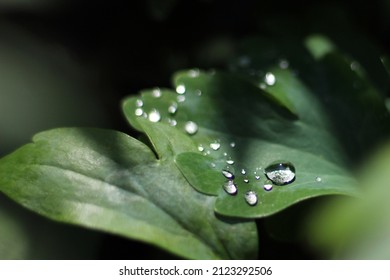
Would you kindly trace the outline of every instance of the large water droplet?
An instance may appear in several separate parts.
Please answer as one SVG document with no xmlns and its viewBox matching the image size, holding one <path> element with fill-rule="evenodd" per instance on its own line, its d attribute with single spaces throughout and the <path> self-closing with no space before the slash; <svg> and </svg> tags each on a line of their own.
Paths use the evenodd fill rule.
<svg viewBox="0 0 390 280">
<path fill-rule="evenodd" d="M 191 121 L 187 121 L 189 122 L 186 122 L 185 126 L 185 130 L 188 134 L 192 135 L 196 133 L 198 130 L 198 126 L 195 122 Z"/>
<path fill-rule="evenodd" d="M 159 122 L 161 120 L 161 116 L 158 110 L 154 109 L 152 109 L 149 114 L 148 117 L 149 121 L 154 122 Z"/>
<path fill-rule="evenodd" d="M 275 84 L 276 80 L 276 78 L 274 74 L 270 72 L 268 72 L 267 74 L 266 72 L 265 78 L 264 80 L 267 85 L 269 86 L 273 86 Z"/>
<path fill-rule="evenodd" d="M 176 88 L 176 92 L 179 94 L 184 94 L 186 90 L 185 86 L 182 84 L 178 85 Z"/>
<path fill-rule="evenodd" d="M 225 182 L 223 186 L 224 189 L 227 193 L 231 195 L 235 195 L 237 192 L 237 187 L 232 180 L 228 180 L 230 181 Z"/>
<path fill-rule="evenodd" d="M 287 162 L 280 162 L 272 164 L 266 168 L 265 169 L 265 173 L 268 179 L 272 181 L 274 184 L 279 185 L 283 185 L 288 184 L 294 181 L 295 177 L 295 168 L 291 163 Z"/>
<path fill-rule="evenodd" d="M 222 173 L 225 178 L 230 179 L 234 179 L 234 174 L 231 172 L 227 170 L 222 170 Z"/>
<path fill-rule="evenodd" d="M 221 145 L 219 142 L 212 142 L 214 143 L 210 143 L 210 147 L 214 150 L 216 151 L 220 149 Z"/>
<path fill-rule="evenodd" d="M 257 204 L 258 200 L 256 192 L 255 192 L 251 190 L 245 193 L 245 199 L 247 203 L 251 206 L 253 206 Z"/>
</svg>

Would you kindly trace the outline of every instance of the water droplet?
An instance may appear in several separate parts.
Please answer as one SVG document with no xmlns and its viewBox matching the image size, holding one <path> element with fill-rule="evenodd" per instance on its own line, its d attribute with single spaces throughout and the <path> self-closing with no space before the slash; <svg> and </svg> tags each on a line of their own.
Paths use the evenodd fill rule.
<svg viewBox="0 0 390 280">
<path fill-rule="evenodd" d="M 228 155 L 226 151 L 225 153 L 224 151 L 223 156 L 227 157 Z"/>
<path fill-rule="evenodd" d="M 168 112 L 173 115 L 174 114 L 176 113 L 178 108 L 177 103 L 176 104 L 175 102 L 171 104 L 168 108 Z"/>
<path fill-rule="evenodd" d="M 270 182 L 272 181 L 267 180 L 263 186 L 264 190 L 269 191 L 271 191 L 273 187 L 272 183 Z"/>
<path fill-rule="evenodd" d="M 246 174 L 246 170 L 244 169 L 242 169 L 241 172 L 241 174 L 245 175 Z"/>
<path fill-rule="evenodd" d="M 253 206 L 257 204 L 258 200 L 256 192 L 255 192 L 251 190 L 245 193 L 245 199 L 247 203 L 251 206 Z"/>
<path fill-rule="evenodd" d="M 177 125 L 177 121 L 174 119 L 168 119 L 168 123 L 172 126 L 176 126 Z"/>
<path fill-rule="evenodd" d="M 281 59 L 278 64 L 281 69 L 287 69 L 289 66 L 289 62 L 285 59 Z"/>
<path fill-rule="evenodd" d="M 185 130 L 188 134 L 192 135 L 196 133 L 198 130 L 198 126 L 195 122 L 191 121 L 187 121 L 189 122 L 186 122 L 185 126 Z"/>
<path fill-rule="evenodd" d="M 360 70 L 360 66 L 358 62 L 356 61 L 354 61 L 350 63 L 350 68 L 352 71 L 356 71 Z"/>
<path fill-rule="evenodd" d="M 192 69 L 188 71 L 188 74 L 189 76 L 194 78 L 199 76 L 200 72 L 199 69 Z"/>
<path fill-rule="evenodd" d="M 315 181 L 316 179 L 316 182 L 322 182 L 322 178 L 320 177 L 316 177 Z"/>
<path fill-rule="evenodd" d="M 270 179 L 274 184 L 279 185 L 283 185 L 288 184 L 294 181 L 295 177 L 295 168 L 291 163 L 287 162 L 280 162 L 272 164 L 266 168 L 265 169 L 265 173 L 268 179 Z"/>
<path fill-rule="evenodd" d="M 219 150 L 221 146 L 222 145 L 218 142 L 212 142 L 214 143 L 210 143 L 210 147 L 215 151 Z"/>
<path fill-rule="evenodd" d="M 177 96 L 177 100 L 180 104 L 181 103 L 185 101 L 185 96 L 184 95 L 181 95 Z"/>
<path fill-rule="evenodd" d="M 259 85 L 260 89 L 265 90 L 267 87 L 268 86 L 264 83 L 262 81 Z"/>
<path fill-rule="evenodd" d="M 135 115 L 138 116 L 142 116 L 144 112 L 143 111 L 141 108 L 137 108 L 135 111 Z"/>
<path fill-rule="evenodd" d="M 142 107 L 143 105 L 143 101 L 141 99 L 137 99 L 136 102 L 136 107 Z"/>
<path fill-rule="evenodd" d="M 234 179 L 234 174 L 231 172 L 227 170 L 222 170 L 222 173 L 225 178 L 230 179 Z"/>
<path fill-rule="evenodd" d="M 233 165 L 234 164 L 234 160 L 230 159 L 226 160 L 226 163 L 230 165 Z"/>
<path fill-rule="evenodd" d="M 260 176 L 259 175 L 255 175 L 255 179 L 258 180 L 260 179 Z"/>
<path fill-rule="evenodd" d="M 182 84 L 178 85 L 176 88 L 176 92 L 179 94 L 184 94 L 186 90 L 185 86 Z"/>
<path fill-rule="evenodd" d="M 162 94 L 160 88 L 154 88 L 152 92 L 153 97 L 157 98 L 161 97 Z"/>
<path fill-rule="evenodd" d="M 198 146 L 198 150 L 201 152 L 203 152 L 205 148 L 204 149 L 203 145 L 199 144 Z"/>
<path fill-rule="evenodd" d="M 149 121 L 154 122 L 159 122 L 161 120 L 161 116 L 158 110 L 154 109 L 152 109 L 149 114 L 148 117 Z"/>
<path fill-rule="evenodd" d="M 244 178 L 243 180 L 245 183 L 249 183 L 249 179 L 248 178 Z"/>
<path fill-rule="evenodd" d="M 275 84 L 276 80 L 276 78 L 274 74 L 270 72 L 268 72 L 267 74 L 266 72 L 265 78 L 264 80 L 267 85 L 269 86 L 273 86 Z"/>
<path fill-rule="evenodd" d="M 231 142 L 230 145 L 230 147 L 234 148 L 236 145 L 236 143 L 235 142 Z"/>
<path fill-rule="evenodd" d="M 196 91 L 195 89 L 195 93 L 197 96 L 201 96 L 202 95 L 202 91 L 198 89 Z"/>
<path fill-rule="evenodd" d="M 237 187 L 232 180 L 228 180 L 230 181 L 225 182 L 223 186 L 224 189 L 227 193 L 231 195 L 235 195 L 237 192 Z"/>
<path fill-rule="evenodd" d="M 211 163 L 210 165 L 212 168 L 216 168 L 216 164 L 215 163 Z"/>
</svg>

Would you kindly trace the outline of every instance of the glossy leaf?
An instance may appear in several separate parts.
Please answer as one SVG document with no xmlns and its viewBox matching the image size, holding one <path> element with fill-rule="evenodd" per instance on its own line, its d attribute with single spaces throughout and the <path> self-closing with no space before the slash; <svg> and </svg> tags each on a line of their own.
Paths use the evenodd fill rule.
<svg viewBox="0 0 390 280">
<path fill-rule="evenodd" d="M 211 259 L 226 258 L 254 258 L 257 250 L 257 231 L 254 223 L 216 218 L 213 209 L 215 198 L 200 194 L 190 187 L 172 160 L 157 160 L 151 150 L 145 145 L 124 134 L 112 131 L 93 129 L 58 129 L 42 133 L 34 137 L 34 143 L 26 145 L 10 155 L 0 160 L 0 189 L 7 195 L 31 210 L 52 219 L 100 230 L 151 243 L 185 258 Z M 171 139 L 177 137 L 171 134 Z"/>
</svg>

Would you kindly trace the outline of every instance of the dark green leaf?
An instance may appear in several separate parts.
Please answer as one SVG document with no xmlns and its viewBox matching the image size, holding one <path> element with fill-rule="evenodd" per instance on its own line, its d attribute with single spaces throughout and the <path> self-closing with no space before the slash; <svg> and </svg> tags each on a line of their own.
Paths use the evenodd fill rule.
<svg viewBox="0 0 390 280">
<path fill-rule="evenodd" d="M 26 145 L 10 155 L 0 160 L 0 187 L 3 192 L 29 209 L 52 219 L 101 230 L 150 243 L 186 258 L 210 259 L 225 258 L 255 258 L 257 247 L 257 232 L 254 223 L 216 218 L 213 209 L 215 198 L 200 194 L 190 187 L 172 160 L 156 160 L 155 155 L 147 146 L 122 133 L 95 129 L 57 129 L 39 134 L 34 137 L 34 143 Z M 176 136 L 171 134 L 171 140 Z"/>
</svg>

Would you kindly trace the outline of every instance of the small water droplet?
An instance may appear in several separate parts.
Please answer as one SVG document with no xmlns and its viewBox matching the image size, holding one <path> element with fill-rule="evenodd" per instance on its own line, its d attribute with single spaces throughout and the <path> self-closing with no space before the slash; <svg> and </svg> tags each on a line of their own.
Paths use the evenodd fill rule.
<svg viewBox="0 0 390 280">
<path fill-rule="evenodd" d="M 143 101 L 141 99 L 137 99 L 136 102 L 136 107 L 142 107 L 143 105 Z"/>
<path fill-rule="evenodd" d="M 233 161 L 230 157 L 230 159 L 226 160 L 226 163 L 230 165 L 233 165 L 234 163 L 234 159 Z"/>
<path fill-rule="evenodd" d="M 267 85 L 269 86 L 273 86 L 276 82 L 276 78 L 274 74 L 270 72 L 268 72 L 267 74 L 266 72 L 265 78 L 264 80 Z"/>
<path fill-rule="evenodd" d="M 188 75 L 193 78 L 198 77 L 200 73 L 199 69 L 192 69 L 188 71 Z"/>
<path fill-rule="evenodd" d="M 222 173 L 225 178 L 230 179 L 234 179 L 234 174 L 231 172 L 227 170 L 222 170 Z"/>
<path fill-rule="evenodd" d="M 176 126 L 177 125 L 177 121 L 174 119 L 170 119 L 169 117 L 168 122 L 171 126 Z"/>
<path fill-rule="evenodd" d="M 143 111 L 141 108 L 137 108 L 135 111 L 135 115 L 138 116 L 142 116 L 144 112 Z"/>
<path fill-rule="evenodd" d="M 287 69 L 289 66 L 289 62 L 285 59 L 280 59 L 278 64 L 281 69 Z"/>
<path fill-rule="evenodd" d="M 264 190 L 269 191 L 271 191 L 273 187 L 272 183 L 271 182 L 267 180 L 263 186 Z"/>
<path fill-rule="evenodd" d="M 283 185 L 288 184 L 294 181 L 295 177 L 295 168 L 291 163 L 287 162 L 280 162 L 272 164 L 266 168 L 265 169 L 265 173 L 268 179 L 272 181 L 274 184 L 279 185 Z"/>
<path fill-rule="evenodd" d="M 231 142 L 230 145 L 230 147 L 234 148 L 236 145 L 236 143 L 235 142 Z"/>
<path fill-rule="evenodd" d="M 228 155 L 226 151 L 225 153 L 224 151 L 223 156 L 227 157 Z"/>
<path fill-rule="evenodd" d="M 168 112 L 173 115 L 174 114 L 177 112 L 178 107 L 177 102 L 176 104 L 175 102 L 171 104 L 168 108 Z"/>
<path fill-rule="evenodd" d="M 245 183 L 249 183 L 249 179 L 248 178 L 244 178 L 243 180 Z"/>
<path fill-rule="evenodd" d="M 212 168 L 216 168 L 216 164 L 215 163 L 211 163 L 210 165 Z"/>
<path fill-rule="evenodd" d="M 204 148 L 202 144 L 199 144 L 198 146 L 198 150 L 201 152 L 203 152 L 205 148 Z"/>
<path fill-rule="evenodd" d="M 196 91 L 195 89 L 195 93 L 197 96 L 201 96 L 202 95 L 202 91 L 198 89 Z"/>
<path fill-rule="evenodd" d="M 184 95 L 181 95 L 177 96 L 177 100 L 180 104 L 181 103 L 185 101 L 185 96 Z"/>
<path fill-rule="evenodd" d="M 241 174 L 245 175 L 246 174 L 246 170 L 244 169 L 242 169 L 241 172 Z"/>
<path fill-rule="evenodd" d="M 161 97 L 162 94 L 160 88 L 154 88 L 152 92 L 153 97 L 157 98 Z"/>
<path fill-rule="evenodd" d="M 258 180 L 260 179 L 260 176 L 259 175 L 255 175 L 255 179 Z"/>
<path fill-rule="evenodd" d="M 320 177 L 316 177 L 315 181 L 316 179 L 316 182 L 322 182 L 322 178 Z"/>
<path fill-rule="evenodd" d="M 224 189 L 227 193 L 231 195 L 235 195 L 237 192 L 237 187 L 232 180 L 228 180 L 230 181 L 225 182 L 223 186 Z"/>
<path fill-rule="evenodd" d="M 184 94 L 186 90 L 185 86 L 182 84 L 178 85 L 176 88 L 176 92 L 179 94 Z"/>
<path fill-rule="evenodd" d="M 158 110 L 154 109 L 152 109 L 149 114 L 148 117 L 149 121 L 154 122 L 159 122 L 161 120 L 161 116 Z"/>
<path fill-rule="evenodd" d="M 253 206 L 257 204 L 258 200 L 256 192 L 255 192 L 251 190 L 245 193 L 245 199 L 247 203 L 251 206 Z"/>
<path fill-rule="evenodd" d="M 186 122 L 185 126 L 185 130 L 188 134 L 192 135 L 196 133 L 198 130 L 198 126 L 195 122 L 191 121 L 187 121 L 189 122 Z"/>
<path fill-rule="evenodd" d="M 350 68 L 352 71 L 356 71 L 360 70 L 360 66 L 358 62 L 356 61 L 354 61 L 350 63 Z"/>
<path fill-rule="evenodd" d="M 210 143 L 210 147 L 215 151 L 219 150 L 221 146 L 222 145 L 218 142 L 212 142 L 214 143 Z"/>
<path fill-rule="evenodd" d="M 264 83 L 262 81 L 259 85 L 260 89 L 265 90 L 267 87 L 268 86 Z"/>
</svg>

